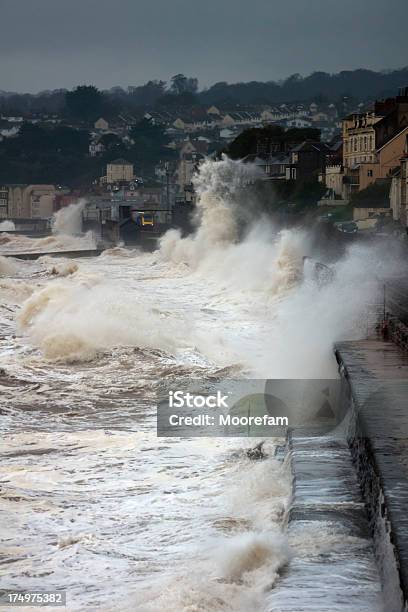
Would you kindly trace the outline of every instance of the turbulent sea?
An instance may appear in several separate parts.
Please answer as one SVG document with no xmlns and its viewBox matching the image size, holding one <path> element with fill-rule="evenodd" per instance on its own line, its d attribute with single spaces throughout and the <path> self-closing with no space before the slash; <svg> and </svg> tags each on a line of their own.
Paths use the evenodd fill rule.
<svg viewBox="0 0 408 612">
<path fill-rule="evenodd" d="M 3 588 L 33 590 L 66 589 L 68 610 L 82 609 L 193 612 L 264 610 L 265 593 L 273 588 L 278 574 L 302 548 L 301 536 L 295 548 L 285 537 L 285 515 L 290 503 L 291 481 L 287 463 L 275 447 L 285 442 L 273 438 L 265 444 L 266 460 L 252 462 L 245 452 L 255 440 L 206 438 L 197 439 L 157 438 L 155 394 L 162 381 L 217 379 L 231 377 L 322 378 L 336 376 L 331 342 L 364 333 L 363 313 L 372 296 L 372 258 L 367 247 L 355 247 L 333 265 L 334 279 L 328 286 L 317 283 L 303 256 L 311 254 L 308 233 L 297 229 L 278 232 L 265 220 L 240 232 L 240 212 L 235 196 L 242 182 L 241 165 L 226 161 L 205 163 L 196 187 L 200 195 L 196 234 L 183 239 L 175 229 L 168 232 L 154 254 L 117 246 L 89 260 L 43 256 L 34 262 L 0 257 L 0 419 L 2 435 L 0 481 L 1 544 L 0 551 L 0 579 Z M 76 236 L 68 214 L 50 238 L 34 240 L 10 232 L 0 235 L 0 252 L 71 250 L 89 244 L 90 236 Z"/>
</svg>

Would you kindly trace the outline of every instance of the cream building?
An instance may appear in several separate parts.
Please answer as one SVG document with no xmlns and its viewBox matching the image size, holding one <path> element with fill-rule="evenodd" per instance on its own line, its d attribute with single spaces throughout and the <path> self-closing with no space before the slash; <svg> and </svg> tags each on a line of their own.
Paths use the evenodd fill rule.
<svg viewBox="0 0 408 612">
<path fill-rule="evenodd" d="M 357 113 L 353 114 L 345 118 L 342 125 L 343 129 L 343 165 L 345 169 L 351 168 L 361 163 L 375 161 L 376 141 L 376 135 L 374 125 L 382 118 L 371 112 L 361 114 Z"/>
<path fill-rule="evenodd" d="M 29 200 L 30 216 L 32 218 L 39 218 L 44 219 L 52 217 L 54 210 L 55 195 L 56 193 L 54 185 L 31 185 L 26 190 L 25 197 Z"/>
<path fill-rule="evenodd" d="M 389 177 L 395 169 L 400 166 L 400 160 L 404 153 L 408 137 L 408 126 L 377 150 L 371 163 L 361 163 L 359 171 L 359 191 L 367 187 L 378 179 Z"/>
<path fill-rule="evenodd" d="M 54 185 L 31 185 L 9 184 L 0 186 L 0 213 L 2 218 L 18 219 L 19 218 L 47 218 L 51 217 L 54 211 L 54 203 L 56 191 Z"/>
<path fill-rule="evenodd" d="M 29 214 L 28 205 L 26 207 L 26 202 L 24 196 L 24 192 L 27 185 L 8 185 L 8 214 L 10 218 L 28 218 Z"/>
<path fill-rule="evenodd" d="M 344 192 L 344 174 L 342 165 L 338 164 L 325 166 L 325 172 L 322 177 L 328 190 L 329 188 L 334 199 L 335 197 L 339 198 L 343 198 Z"/>
<path fill-rule="evenodd" d="M 106 183 L 111 184 L 123 182 L 130 182 L 134 180 L 134 168 L 133 164 L 121 158 L 113 161 L 107 164 L 107 168 Z"/>
</svg>

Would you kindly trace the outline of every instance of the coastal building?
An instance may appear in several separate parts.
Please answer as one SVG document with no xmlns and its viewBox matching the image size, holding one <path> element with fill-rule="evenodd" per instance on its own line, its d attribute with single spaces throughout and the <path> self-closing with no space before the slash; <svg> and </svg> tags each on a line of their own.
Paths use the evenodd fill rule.
<svg viewBox="0 0 408 612">
<path fill-rule="evenodd" d="M 54 185 L 31 185 L 26 188 L 25 196 L 29 201 L 30 218 L 46 219 L 51 218 L 54 212 L 54 207 L 56 191 Z"/>
<path fill-rule="evenodd" d="M 297 180 L 317 178 L 324 171 L 327 156 L 330 152 L 329 148 L 325 143 L 319 142 L 306 141 L 301 144 L 293 148 L 290 152 L 290 164 L 286 169 L 286 180 Z"/>
<path fill-rule="evenodd" d="M 353 221 L 359 221 L 367 219 L 383 218 L 392 216 L 392 209 L 390 206 L 386 206 L 379 204 L 372 203 L 367 205 L 359 204 L 359 206 L 353 207 Z"/>
<path fill-rule="evenodd" d="M 254 154 L 250 154 L 243 158 L 243 163 L 248 163 L 255 167 L 256 167 L 258 176 L 265 180 L 286 180 L 286 169 L 290 167 L 291 161 L 290 154 L 282 152 L 269 155 L 261 154 L 262 155 Z"/>
<path fill-rule="evenodd" d="M 401 159 L 405 150 L 408 137 L 408 125 L 375 151 L 372 162 L 364 162 L 359 165 L 359 190 L 364 189 L 379 179 L 384 179 L 391 176 L 399 168 Z"/>
<path fill-rule="evenodd" d="M 7 219 L 9 215 L 8 210 L 8 187 L 5 185 L 1 185 L 0 183 L 0 219 Z"/>
<path fill-rule="evenodd" d="M 102 177 L 102 181 L 108 184 L 112 184 L 126 182 L 131 182 L 134 178 L 134 167 L 132 163 L 122 158 L 119 158 L 107 164 L 107 170 L 106 177 Z"/>
<path fill-rule="evenodd" d="M 407 139 L 403 154 L 400 160 L 400 167 L 394 171 L 391 183 L 390 198 L 390 202 L 394 220 L 399 221 L 403 227 L 408 228 L 408 137 Z"/>
<path fill-rule="evenodd" d="M 350 169 L 363 162 L 374 162 L 376 146 L 376 134 L 374 126 L 381 119 L 373 112 L 365 113 L 354 113 L 346 117 L 343 121 L 342 127 L 343 139 L 343 165 L 345 169 Z"/>
<path fill-rule="evenodd" d="M 54 211 L 54 207 L 56 191 L 54 185 L 36 185 L 14 184 L 0 185 L 0 217 L 14 219 L 23 218 L 27 219 L 32 218 L 47 218 L 51 217 Z"/>
<path fill-rule="evenodd" d="M 400 221 L 404 227 L 408 227 L 408 146 L 406 152 L 401 160 L 400 187 L 400 206 L 399 217 Z"/>
<path fill-rule="evenodd" d="M 327 188 L 328 192 L 326 198 L 334 200 L 342 200 L 344 193 L 344 169 L 342 164 L 332 164 L 326 166 L 325 171 L 321 176 L 320 179 L 324 183 Z"/>
<path fill-rule="evenodd" d="M 377 101 L 375 104 L 375 114 L 381 118 L 375 125 L 377 147 L 380 148 L 402 130 L 408 126 L 408 87 L 400 88 L 399 95 L 393 98 L 389 98 L 383 101 Z"/>
<path fill-rule="evenodd" d="M 190 202 L 194 201 L 194 191 L 192 181 L 194 175 L 198 168 L 199 164 L 203 162 L 208 149 L 208 142 L 200 140 L 188 140 L 182 144 L 180 149 L 179 160 L 175 174 L 175 180 L 179 199 L 181 199 L 186 202 Z"/>
<path fill-rule="evenodd" d="M 403 152 L 408 124 L 408 86 L 400 90 L 398 96 L 384 100 L 376 101 L 372 110 L 364 113 L 354 113 L 346 117 L 342 122 L 343 145 L 343 163 L 345 175 L 345 185 L 349 186 L 347 196 L 350 197 L 353 191 L 360 191 L 376 181 L 387 178 L 394 174 Z"/>
</svg>

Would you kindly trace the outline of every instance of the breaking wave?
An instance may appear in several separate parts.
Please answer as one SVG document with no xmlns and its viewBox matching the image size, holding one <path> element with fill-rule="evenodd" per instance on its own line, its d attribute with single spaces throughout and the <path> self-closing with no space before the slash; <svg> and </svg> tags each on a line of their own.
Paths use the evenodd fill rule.
<svg viewBox="0 0 408 612">
<path fill-rule="evenodd" d="M 171 230 L 160 240 L 160 257 L 171 264 L 183 264 L 196 277 L 206 283 L 217 283 L 220 291 L 230 300 L 246 297 L 249 308 L 263 309 L 260 333 L 264 349 L 258 355 L 244 346 L 245 358 L 250 360 L 254 373 L 260 376 L 293 377 L 333 376 L 337 372 L 331 350 L 334 341 L 351 337 L 361 337 L 367 333 L 367 309 L 377 301 L 377 278 L 390 264 L 383 248 L 375 245 L 352 245 L 344 257 L 326 267 L 327 279 L 322 282 L 317 278 L 312 236 L 307 230 L 294 228 L 278 232 L 270 219 L 258 218 L 254 213 L 251 221 L 248 212 L 253 204 L 249 198 L 245 202 L 246 184 L 253 176 L 254 170 L 241 163 L 224 158 L 219 162 L 208 160 L 201 166 L 200 173 L 195 179 L 197 199 L 196 229 L 192 235 L 182 238 L 178 230 Z"/>
<path fill-rule="evenodd" d="M 277 532 L 248 532 L 221 539 L 211 551 L 211 557 L 198 561 L 198 566 L 175 582 L 168 580 L 150 586 L 149 591 L 140 596 L 137 609 L 141 612 L 156 612 L 165 609 L 169 612 L 245 612 L 262 609 L 264 591 L 272 588 L 280 571 L 290 560 L 291 554 L 284 536 Z"/>
<path fill-rule="evenodd" d="M 37 291 L 24 303 L 17 319 L 21 331 L 25 332 L 33 343 L 40 348 L 45 358 L 57 362 L 73 363 L 93 360 L 99 353 L 114 347 L 125 346 L 147 348 L 158 348 L 172 352 L 184 344 L 185 323 L 129 299 L 121 287 L 116 288 L 93 276 L 75 275 L 75 279 L 58 279 Z"/>
<path fill-rule="evenodd" d="M 13 274 L 17 271 L 18 267 L 17 263 L 14 259 L 2 256 L 0 256 L 0 276 L 12 275 Z"/>
<path fill-rule="evenodd" d="M 52 235 L 47 236 L 40 238 L 31 237 L 20 234 L 4 234 L 0 235 L 0 245 L 3 252 L 11 253 L 36 252 L 47 252 L 72 251 L 84 249 L 91 249 L 95 248 L 95 238 L 92 232 L 82 233 L 82 213 L 86 203 L 83 199 L 77 204 L 72 204 L 60 210 L 55 213 L 52 222 Z M 13 223 L 13 228 L 5 228 L 8 232 L 15 228 Z"/>
<path fill-rule="evenodd" d="M 5 221 L 0 222 L 0 231 L 7 231 L 5 232 L 15 231 L 15 226 L 14 222 L 9 220 L 5 220 Z"/>
<path fill-rule="evenodd" d="M 53 234 L 72 235 L 80 235 L 82 232 L 82 214 L 86 204 L 86 200 L 82 199 L 78 203 L 69 205 L 62 208 L 53 215 L 52 224 L 52 228 Z"/>
</svg>

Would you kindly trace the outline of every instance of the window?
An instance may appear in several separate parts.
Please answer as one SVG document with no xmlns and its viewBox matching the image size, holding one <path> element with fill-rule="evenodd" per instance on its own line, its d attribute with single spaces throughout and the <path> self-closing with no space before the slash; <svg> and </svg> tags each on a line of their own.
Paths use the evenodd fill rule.
<svg viewBox="0 0 408 612">
<path fill-rule="evenodd" d="M 373 170 L 368 170 L 367 172 L 367 176 L 370 177 L 374 176 L 373 175 Z"/>
</svg>

